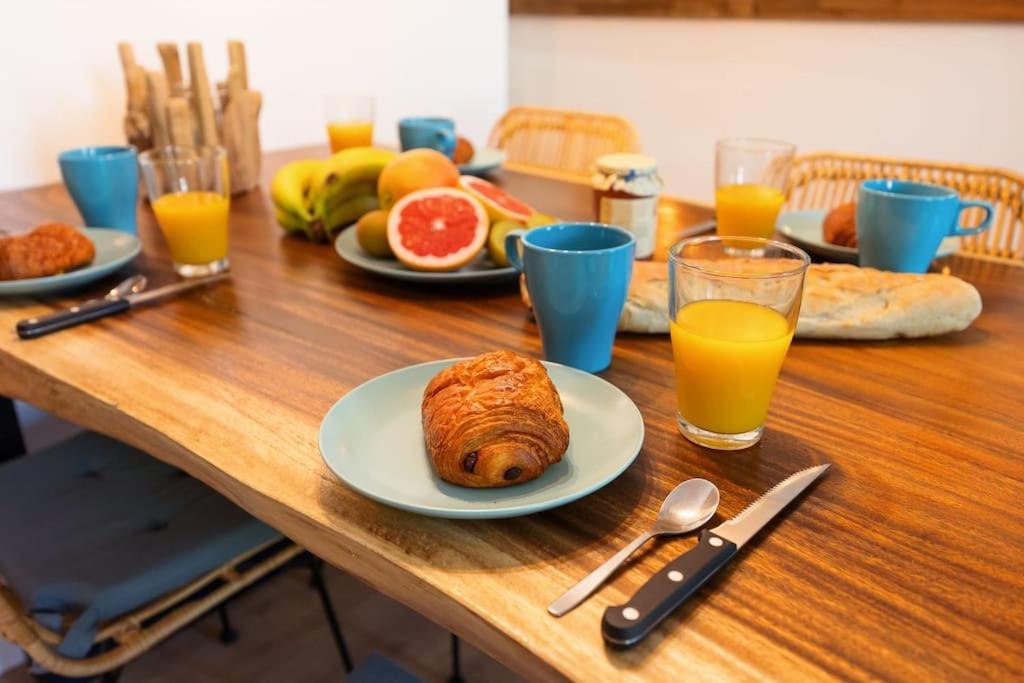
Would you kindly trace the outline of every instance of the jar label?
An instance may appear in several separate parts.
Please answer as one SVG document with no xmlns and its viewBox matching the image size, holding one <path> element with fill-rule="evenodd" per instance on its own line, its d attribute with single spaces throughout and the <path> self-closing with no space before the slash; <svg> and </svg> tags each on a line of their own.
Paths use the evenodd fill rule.
<svg viewBox="0 0 1024 683">
<path fill-rule="evenodd" d="M 655 242 L 657 215 L 657 196 L 638 198 L 619 198 L 601 197 L 598 218 L 599 222 L 623 228 L 634 234 L 636 242 L 635 258 L 648 258 L 653 254 Z"/>
</svg>

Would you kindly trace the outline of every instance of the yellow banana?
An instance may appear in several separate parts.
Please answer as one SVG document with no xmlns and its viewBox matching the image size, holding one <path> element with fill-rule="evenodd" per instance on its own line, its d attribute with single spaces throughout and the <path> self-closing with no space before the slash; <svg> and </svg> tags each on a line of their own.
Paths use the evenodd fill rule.
<svg viewBox="0 0 1024 683">
<path fill-rule="evenodd" d="M 311 212 L 314 218 L 326 219 L 334 206 L 347 201 L 338 197 L 351 193 L 350 187 L 357 184 L 373 183 L 375 192 L 377 179 L 385 166 L 396 156 L 395 152 L 372 147 L 360 147 L 342 150 L 326 160 L 320 171 L 312 180 L 309 193 Z"/>
<path fill-rule="evenodd" d="M 272 180 L 270 191 L 271 197 L 276 207 L 285 213 L 290 214 L 304 221 L 312 220 L 309 201 L 312 182 L 321 172 L 326 161 L 318 160 L 300 160 L 288 163 L 276 172 Z"/>
</svg>

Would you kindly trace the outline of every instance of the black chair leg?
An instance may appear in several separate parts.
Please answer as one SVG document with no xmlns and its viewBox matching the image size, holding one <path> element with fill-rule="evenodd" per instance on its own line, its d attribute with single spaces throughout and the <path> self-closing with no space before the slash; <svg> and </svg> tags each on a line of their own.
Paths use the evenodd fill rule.
<svg viewBox="0 0 1024 683">
<path fill-rule="evenodd" d="M 323 578 L 322 569 L 323 562 L 317 557 L 310 555 L 310 562 L 313 584 L 319 594 L 328 624 L 340 656 L 346 673 L 350 673 L 353 669 L 353 664 L 332 603 Z"/>
<path fill-rule="evenodd" d="M 461 673 L 460 650 L 460 642 L 458 637 L 454 634 L 450 634 L 451 638 L 451 674 L 448 679 L 448 683 L 465 683 Z"/>
<path fill-rule="evenodd" d="M 117 683 L 123 670 L 123 667 L 119 667 L 104 674 L 101 679 L 102 683 Z"/>
<path fill-rule="evenodd" d="M 0 397 L 0 463 L 12 460 L 24 454 L 25 448 L 13 401 L 5 397 Z"/>
<path fill-rule="evenodd" d="M 237 641 L 239 636 L 238 632 L 231 624 L 227 610 L 226 605 L 222 603 L 216 608 L 220 619 L 221 627 L 220 639 L 223 644 L 229 645 Z"/>
</svg>

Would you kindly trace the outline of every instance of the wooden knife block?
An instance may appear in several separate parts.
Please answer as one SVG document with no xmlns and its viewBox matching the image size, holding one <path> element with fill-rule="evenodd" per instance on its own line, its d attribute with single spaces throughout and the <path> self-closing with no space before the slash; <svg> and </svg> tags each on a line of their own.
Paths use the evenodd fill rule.
<svg viewBox="0 0 1024 683">
<path fill-rule="evenodd" d="M 260 92 L 249 89 L 244 45 L 239 41 L 228 41 L 229 68 L 226 80 L 218 84 L 216 101 L 207 75 L 201 43 L 187 44 L 188 80 L 186 84 L 177 44 L 160 42 L 158 50 L 164 69 L 148 71 L 137 63 L 131 45 L 122 42 L 118 46 L 127 92 L 127 109 L 124 119 L 124 129 L 128 142 L 141 151 L 171 145 L 189 146 L 198 145 L 221 146 L 227 151 L 231 194 L 241 194 L 259 185 L 262 156 L 258 126 L 262 97 Z"/>
</svg>

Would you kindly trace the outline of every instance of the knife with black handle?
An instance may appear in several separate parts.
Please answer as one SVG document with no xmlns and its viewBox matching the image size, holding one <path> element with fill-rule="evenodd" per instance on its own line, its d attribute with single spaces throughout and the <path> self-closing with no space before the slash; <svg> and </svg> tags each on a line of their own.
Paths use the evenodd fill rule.
<svg viewBox="0 0 1024 683">
<path fill-rule="evenodd" d="M 632 647 L 693 594 L 734 556 L 742 546 L 815 480 L 828 469 L 829 464 L 824 464 L 797 472 L 773 487 L 735 517 L 713 529 L 702 531 L 697 545 L 668 564 L 646 582 L 626 604 L 607 608 L 602 621 L 602 632 L 606 641 L 617 647 Z"/>
<path fill-rule="evenodd" d="M 16 332 L 21 339 L 32 339 L 88 322 L 127 311 L 134 307 L 153 303 L 198 287 L 225 279 L 229 274 L 224 273 L 177 283 L 153 290 L 130 294 L 121 297 L 97 299 L 67 309 L 43 316 L 19 321 L 16 325 Z"/>
</svg>

